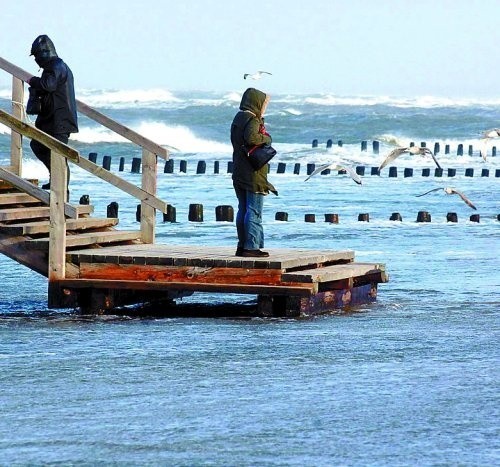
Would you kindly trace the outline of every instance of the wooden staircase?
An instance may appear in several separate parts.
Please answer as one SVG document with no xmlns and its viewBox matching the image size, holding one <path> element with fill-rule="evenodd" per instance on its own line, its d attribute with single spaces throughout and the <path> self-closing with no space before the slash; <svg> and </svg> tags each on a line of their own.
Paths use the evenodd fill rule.
<svg viewBox="0 0 500 467">
<path fill-rule="evenodd" d="M 7 182 L 1 182 L 0 187 L 0 252 L 42 274 L 48 277 L 48 262 L 50 219 L 50 209 L 40 201 L 26 193 L 21 192 Z M 73 219 L 67 217 L 66 224 L 66 248 L 68 252 L 75 248 L 82 249 L 113 245 L 126 245 L 136 243 L 141 243 L 141 231 L 117 230 L 118 218 L 102 218 L 92 217 L 93 205 L 72 205 L 76 209 L 77 217 Z M 30 181 L 36 186 L 36 181 Z"/>
</svg>

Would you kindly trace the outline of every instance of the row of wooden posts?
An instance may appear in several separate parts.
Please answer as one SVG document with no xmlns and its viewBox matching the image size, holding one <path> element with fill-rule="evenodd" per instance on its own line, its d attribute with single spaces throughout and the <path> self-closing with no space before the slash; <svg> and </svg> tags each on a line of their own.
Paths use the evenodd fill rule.
<svg viewBox="0 0 500 467">
<path fill-rule="evenodd" d="M 372 150 L 374 154 L 379 154 L 380 142 L 376 140 L 372 141 Z M 461 143 L 457 145 L 457 156 L 464 156 L 464 144 Z M 439 142 L 434 142 L 434 154 L 439 154 L 441 150 L 441 146 Z M 365 141 L 361 141 L 361 151 L 367 151 L 368 143 L 365 139 Z M 328 149 L 333 147 L 333 139 L 328 139 L 326 143 L 326 148 Z M 472 156 L 474 152 L 473 145 L 468 145 L 468 155 Z M 446 143 L 444 151 L 445 155 L 450 154 L 450 145 Z M 316 148 L 319 147 L 319 143 L 317 139 L 312 140 L 312 148 Z M 496 146 L 493 146 L 491 152 L 491 156 L 495 157 L 497 150 Z M 338 140 L 337 145 L 340 147 L 344 146 L 342 140 Z M 419 147 L 427 147 L 427 142 L 421 142 Z M 410 142 L 409 146 L 411 147 L 415 146 L 415 142 Z"/>
<path fill-rule="evenodd" d="M 234 222 L 234 208 L 230 205 L 220 205 L 215 208 L 215 217 L 216 221 L 229 222 Z M 203 204 L 193 203 L 189 205 L 188 220 L 192 222 L 204 222 L 204 209 Z M 163 214 L 163 222 L 177 223 L 176 209 L 173 205 L 167 205 L 167 212 Z M 119 206 L 117 202 L 112 202 L 107 207 L 107 217 L 114 218 L 118 218 Z M 324 222 L 329 223 L 338 224 L 340 221 L 339 215 L 335 213 L 328 213 L 324 215 Z M 419 211 L 417 215 L 416 222 L 431 222 L 431 214 L 426 211 Z M 287 222 L 289 217 L 287 212 L 280 211 L 275 213 L 275 220 L 280 221 Z M 316 223 L 316 214 L 304 214 L 304 222 L 311 223 Z M 446 215 L 447 222 L 458 222 L 458 217 L 456 213 L 451 212 Z M 388 219 L 392 221 L 402 221 L 403 219 L 400 213 L 394 211 Z M 358 221 L 363 222 L 369 222 L 370 218 L 369 213 L 360 213 L 358 216 Z M 472 222 L 480 223 L 480 214 L 472 214 L 469 219 Z M 89 195 L 83 195 L 80 199 L 80 204 L 90 204 Z M 141 205 L 139 204 L 136 211 L 136 221 L 140 222 L 141 216 Z M 497 220 L 500 221 L 500 214 L 497 214 Z"/>
<path fill-rule="evenodd" d="M 131 173 L 141 173 L 141 158 L 132 157 Z M 197 161 L 196 174 L 205 174 L 207 167 L 206 161 Z M 164 173 L 173 173 L 174 169 L 174 159 L 165 160 Z M 102 167 L 107 170 L 111 170 L 111 166 L 112 160 L 111 156 L 103 156 Z M 392 178 L 398 177 L 398 167 L 392 166 L 388 168 L 388 176 Z M 179 160 L 179 172 L 183 173 L 187 173 L 187 160 Z M 286 163 L 278 162 L 276 174 L 284 174 L 286 171 Z M 413 177 L 414 173 L 414 168 L 403 168 L 403 177 Z M 306 168 L 306 174 L 309 175 L 315 170 L 317 164 L 311 163 L 307 163 Z M 358 175 L 364 176 L 366 172 L 366 166 L 356 166 L 355 170 Z M 433 173 L 435 177 L 442 177 L 444 173 L 444 168 L 435 168 Z M 457 168 L 448 168 L 446 172 L 448 177 L 455 177 L 457 172 Z M 421 173 L 422 177 L 429 177 L 431 174 L 431 168 L 422 168 Z M 474 177 L 474 168 L 465 168 L 465 177 Z M 293 173 L 299 176 L 301 169 L 301 163 L 295 163 Z M 490 170 L 487 168 L 481 168 L 481 177 L 490 177 Z M 214 174 L 220 173 L 220 161 L 214 161 Z M 124 171 L 125 163 L 125 158 L 122 156 L 119 163 L 119 171 Z M 89 153 L 89 160 L 97 164 L 97 153 Z M 370 175 L 380 175 L 379 167 L 371 167 Z M 232 161 L 227 161 L 227 173 L 232 173 L 233 165 Z M 326 169 L 320 173 L 324 175 L 330 174 L 331 169 Z M 500 178 L 500 169 L 495 169 L 495 177 Z M 345 173 L 345 171 L 340 170 L 339 173 Z"/>
</svg>

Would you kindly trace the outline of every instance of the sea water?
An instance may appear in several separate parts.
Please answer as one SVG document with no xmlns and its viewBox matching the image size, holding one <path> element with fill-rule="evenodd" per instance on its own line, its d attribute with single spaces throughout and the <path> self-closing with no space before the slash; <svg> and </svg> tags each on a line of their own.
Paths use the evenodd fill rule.
<svg viewBox="0 0 500 467">
<path fill-rule="evenodd" d="M 170 318 L 153 318 L 121 315 L 88 317 L 71 310 L 48 310 L 46 279 L 0 255 L 0 465 L 27 464 L 98 465 L 499 465 L 499 221 L 500 207 L 499 182 L 500 156 L 491 156 L 494 139 L 487 146 L 487 161 L 479 156 L 482 132 L 500 126 L 500 101 L 319 95 L 273 95 L 265 121 L 279 155 L 271 163 L 269 178 L 280 193 L 266 197 L 263 214 L 266 248 L 354 249 L 356 261 L 385 263 L 391 281 L 380 285 L 378 301 L 309 320 Z M 177 223 L 157 221 L 157 243 L 236 246 L 235 224 L 214 220 L 217 205 L 237 206 L 227 165 L 232 156 L 228 130 L 242 93 L 171 92 L 159 89 L 138 91 L 81 90 L 77 98 L 171 150 L 174 173 L 163 173 L 163 160 L 158 161 L 158 196 L 176 208 Z M 140 156 L 142 150 L 80 115 L 80 131 L 70 141 L 85 157 L 90 152 L 112 156 L 112 171 L 140 186 L 140 174 L 130 173 L 131 158 Z M 72 202 L 88 193 L 97 216 L 104 216 L 111 200 L 119 203 L 120 228 L 137 229 L 136 200 L 72 165 L 70 190 Z M 437 157 L 444 170 L 443 177 L 434 177 L 434 163 L 430 157 L 404 155 L 389 165 L 398 166 L 398 177 L 388 177 L 389 166 L 378 177 L 369 174 L 392 148 L 412 143 L 442 148 Z M 362 186 L 336 171 L 305 181 L 307 165 L 335 161 L 365 167 Z M 243 311 L 256 297 L 243 295 L 195 294 L 180 301 L 184 308 L 225 303 Z M 24 142 L 23 175 L 46 181 L 47 173 Z M 10 147 L 9 130 L 0 125 L 0 164 L 8 164 Z M 417 197 L 430 189 L 448 186 L 461 190 L 478 207 L 475 212 L 458 197 L 441 190 Z M 187 221 L 191 203 L 203 204 L 204 222 Z M 10 110 L 9 90 L 1 90 L 0 108 Z M 431 213 L 431 223 L 416 223 L 419 210 Z M 339 224 L 324 223 L 326 213 L 338 213 Z M 288 223 L 274 220 L 277 211 L 288 212 Z M 199 160 L 207 162 L 206 174 L 195 173 Z M 448 212 L 457 212 L 458 223 L 446 222 Z M 276 174 L 278 161 L 286 163 L 285 174 Z M 392 212 L 401 213 L 402 222 L 389 221 Z M 118 158 L 125 157 L 125 171 L 118 172 Z M 304 222 L 305 214 L 316 214 L 316 223 Z M 381 142 L 379 155 L 372 151 L 373 140 Z M 403 168 L 414 168 L 413 177 L 403 177 Z M 369 213 L 369 222 L 358 222 L 359 213 Z M 473 213 L 480 214 L 480 223 L 469 221 Z M 179 172 L 180 161 L 187 162 L 187 172 Z M 456 168 L 456 176 L 448 177 L 447 168 Z M 465 176 L 466 168 L 474 168 L 474 177 Z M 430 177 L 422 177 L 422 168 L 430 168 Z M 213 163 L 219 160 L 220 172 L 214 174 Z M 463 144 L 464 156 L 457 156 L 458 145 Z M 300 163 L 300 174 L 292 172 L 296 163 Z M 367 141 L 367 151 L 361 151 L 361 141 Z"/>
</svg>

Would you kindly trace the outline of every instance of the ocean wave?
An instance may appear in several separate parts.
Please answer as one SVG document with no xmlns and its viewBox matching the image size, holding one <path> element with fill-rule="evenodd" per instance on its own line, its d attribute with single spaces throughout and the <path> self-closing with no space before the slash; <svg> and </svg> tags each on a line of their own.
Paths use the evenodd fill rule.
<svg viewBox="0 0 500 467">
<path fill-rule="evenodd" d="M 145 137 L 159 144 L 173 147 L 182 152 L 213 153 L 223 153 L 232 152 L 232 146 L 227 143 L 222 143 L 197 136 L 192 130 L 184 126 L 178 125 L 173 126 L 165 124 L 161 122 L 142 122 L 138 124 L 130 126 L 130 128 Z M 99 127 L 81 127 L 79 133 L 71 134 L 71 139 L 79 142 L 91 144 L 100 142 L 111 143 L 125 143 L 129 141 L 110 130 Z"/>
<path fill-rule="evenodd" d="M 339 96 L 329 94 L 303 98 L 304 102 L 310 104 L 324 106 L 368 106 L 383 105 L 401 108 L 425 108 L 448 107 L 490 106 L 500 106 L 500 99 L 496 98 L 490 99 L 486 98 L 482 99 L 474 98 L 452 98 L 432 96 L 421 96 L 409 98 L 403 97 L 379 96 Z"/>
<path fill-rule="evenodd" d="M 181 103 L 182 99 L 175 97 L 172 92 L 164 89 L 155 88 L 153 89 L 117 90 L 90 90 L 86 89 L 77 91 L 77 98 L 83 101 L 88 105 L 98 107 L 120 106 L 127 107 L 133 105 L 140 105 L 145 106 L 156 105 L 161 102 L 169 104 L 176 103 Z"/>
<path fill-rule="evenodd" d="M 192 105 L 205 105 L 209 106 L 232 105 L 241 101 L 241 92 L 235 91 L 228 91 L 224 93 L 191 91 L 176 92 L 161 88 L 153 88 L 149 89 L 114 90 L 106 89 L 77 89 L 77 98 L 91 106 L 100 107 L 125 108 L 133 106 L 150 107 L 168 107 L 181 108 Z M 500 98 L 471 98 L 430 96 L 403 97 L 383 95 L 356 95 L 348 96 L 327 93 L 323 94 L 277 94 L 272 97 L 273 103 L 283 105 L 284 111 L 293 114 L 300 111 L 294 107 L 303 105 L 326 106 L 371 106 L 382 105 L 401 108 L 432 108 L 445 107 L 500 106 Z M 0 99 L 11 99 L 11 88 L 0 88 Z"/>
</svg>

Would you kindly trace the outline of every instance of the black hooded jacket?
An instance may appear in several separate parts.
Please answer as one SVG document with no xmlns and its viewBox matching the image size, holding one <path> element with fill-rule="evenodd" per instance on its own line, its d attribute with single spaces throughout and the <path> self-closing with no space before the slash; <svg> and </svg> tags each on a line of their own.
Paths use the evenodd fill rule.
<svg viewBox="0 0 500 467">
<path fill-rule="evenodd" d="M 34 77 L 30 79 L 29 85 L 41 94 L 41 110 L 36 119 L 35 126 L 41 130 L 52 135 L 74 133 L 78 132 L 77 113 L 73 75 L 70 69 L 61 58 L 58 57 L 54 50 L 50 53 L 48 57 L 44 53 L 38 54 L 32 48 L 32 54 L 34 55 L 37 62 L 43 69 L 41 77 Z"/>
</svg>

